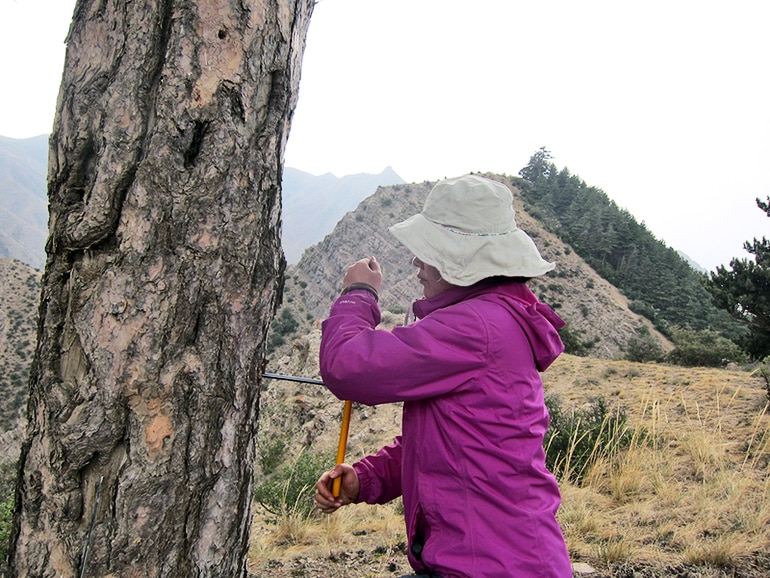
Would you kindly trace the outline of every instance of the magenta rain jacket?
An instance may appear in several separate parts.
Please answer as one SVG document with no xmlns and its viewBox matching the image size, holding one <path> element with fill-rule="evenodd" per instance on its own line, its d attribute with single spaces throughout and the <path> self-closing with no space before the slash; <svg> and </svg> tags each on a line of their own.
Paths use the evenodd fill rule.
<svg viewBox="0 0 770 578">
<path fill-rule="evenodd" d="M 322 327 L 320 370 L 325 384 L 337 397 L 371 405 L 403 401 L 402 434 L 376 454 L 353 464 L 360 480 L 359 502 L 384 503 L 403 495 L 410 565 L 418 572 L 432 572 L 445 578 L 542 577 L 571 578 L 571 565 L 562 534 L 555 516 L 561 500 L 556 480 L 546 468 L 542 442 L 549 423 L 539 371 L 545 370 L 564 349 L 556 330 L 565 324 L 547 305 L 540 303 L 524 283 L 486 280 L 469 287 L 454 287 L 431 299 L 419 300 L 413 305 L 418 322 L 391 330 L 376 330 L 381 314 L 372 293 L 355 290 L 337 299 Z"/>
</svg>

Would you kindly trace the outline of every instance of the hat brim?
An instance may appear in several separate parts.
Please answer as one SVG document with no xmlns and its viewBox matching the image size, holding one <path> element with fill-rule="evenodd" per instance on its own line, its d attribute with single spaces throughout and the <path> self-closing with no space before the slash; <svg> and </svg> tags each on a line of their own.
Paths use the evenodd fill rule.
<svg viewBox="0 0 770 578">
<path fill-rule="evenodd" d="M 554 269 L 555 265 L 543 259 L 533 241 L 523 230 L 516 228 L 507 233 L 489 235 L 469 234 L 446 228 L 427 219 L 421 214 L 417 214 L 390 227 L 389 231 L 420 260 L 437 268 L 443 278 L 450 283 L 460 286 L 469 286 L 485 278 L 498 276 L 515 277 L 538 277 Z"/>
</svg>

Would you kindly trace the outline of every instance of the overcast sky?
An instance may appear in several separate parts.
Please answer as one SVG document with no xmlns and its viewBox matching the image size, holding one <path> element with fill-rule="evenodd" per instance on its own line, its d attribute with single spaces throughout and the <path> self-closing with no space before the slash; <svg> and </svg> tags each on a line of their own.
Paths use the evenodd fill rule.
<svg viewBox="0 0 770 578">
<path fill-rule="evenodd" d="M 286 154 L 286 165 L 315 174 L 378 173 L 389 165 L 408 182 L 438 179 L 480 170 L 516 174 L 540 146 L 548 147 L 557 166 L 566 168 L 631 212 L 659 238 L 709 269 L 744 254 L 743 241 L 770 234 L 770 221 L 753 201 L 770 195 L 770 33 L 770 1 L 650 0 L 643 2 L 552 0 L 521 2 L 503 0 L 319 0 L 312 18 L 303 65 L 300 97 Z M 64 54 L 64 42 L 75 0 L 0 0 L 0 135 L 21 139 L 51 131 Z"/>
</svg>

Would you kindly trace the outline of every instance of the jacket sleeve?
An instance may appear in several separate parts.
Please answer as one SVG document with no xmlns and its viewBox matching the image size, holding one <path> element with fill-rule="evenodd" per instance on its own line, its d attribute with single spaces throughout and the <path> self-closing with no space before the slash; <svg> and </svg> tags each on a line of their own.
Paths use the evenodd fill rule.
<svg viewBox="0 0 770 578">
<path fill-rule="evenodd" d="M 435 311 L 425 318 L 406 327 L 397 327 L 392 330 L 375 329 L 380 319 L 377 303 L 369 293 L 359 291 L 342 296 L 333 304 L 329 318 L 323 322 L 319 364 L 324 383 L 337 397 L 371 405 L 394 402 L 419 400 L 447 394 L 465 387 L 486 370 L 488 353 L 488 331 L 484 320 L 469 306 L 449 307 Z"/>
<path fill-rule="evenodd" d="M 359 478 L 360 490 L 357 502 L 363 502 L 371 504 L 384 504 L 402 495 L 401 472 L 402 455 L 401 436 L 394 438 L 393 444 L 383 447 L 376 455 L 368 456 L 352 465 Z"/>
</svg>

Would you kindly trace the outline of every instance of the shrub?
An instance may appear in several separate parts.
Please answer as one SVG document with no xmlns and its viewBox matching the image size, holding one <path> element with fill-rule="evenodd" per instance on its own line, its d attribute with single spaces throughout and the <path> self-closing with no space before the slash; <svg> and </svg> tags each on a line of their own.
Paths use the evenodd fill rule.
<svg viewBox="0 0 770 578">
<path fill-rule="evenodd" d="M 672 364 L 689 367 L 723 367 L 731 362 L 742 363 L 746 361 L 746 355 L 735 343 L 713 331 L 709 330 L 698 331 L 678 329 L 673 329 L 671 333 L 673 341 L 676 347 L 668 354 L 667 359 Z"/>
<path fill-rule="evenodd" d="M 626 425 L 626 413 L 619 409 L 614 412 L 609 410 L 603 398 L 596 399 L 587 408 L 563 411 L 557 398 L 550 396 L 545 399 L 550 416 L 550 426 L 544 440 L 547 467 L 559 478 L 575 483 L 580 483 L 592 465 L 597 460 L 629 445 L 634 433 Z"/>
<path fill-rule="evenodd" d="M 659 313 L 652 305 L 644 301 L 636 300 L 631 300 L 629 303 L 629 309 L 633 312 L 646 318 L 653 322 L 654 325 L 664 332 L 667 330 L 665 322 L 660 318 Z"/>
<path fill-rule="evenodd" d="M 309 515 L 314 509 L 314 504 L 311 498 L 314 492 L 315 485 L 322 472 L 329 467 L 333 460 L 325 456 L 303 451 L 293 462 L 281 468 L 255 489 L 255 499 L 270 513 L 277 516 L 283 516 L 296 514 Z"/>
<path fill-rule="evenodd" d="M 10 537 L 12 525 L 14 502 L 13 494 L 12 493 L 4 497 L 0 503 L 0 569 L 4 564 L 8 556 L 10 545 Z"/>
<path fill-rule="evenodd" d="M 259 448 L 259 461 L 263 473 L 268 476 L 274 472 L 278 466 L 284 459 L 287 446 L 286 442 L 282 439 L 278 438 L 274 438 Z"/>
<path fill-rule="evenodd" d="M 281 334 L 273 333 L 268 340 L 268 352 L 273 352 L 277 347 L 284 346 L 285 340 Z"/>
<path fill-rule="evenodd" d="M 565 352 L 569 354 L 586 357 L 599 340 L 598 336 L 592 340 L 582 340 L 581 337 L 582 332 L 577 330 L 573 331 L 568 324 L 559 330 L 559 334 L 565 347 Z"/>
<path fill-rule="evenodd" d="M 284 336 L 291 334 L 296 331 L 299 325 L 290 309 L 283 308 L 280 316 L 273 321 L 272 328 L 276 334 Z"/>
<path fill-rule="evenodd" d="M 660 344 L 650 333 L 646 326 L 642 326 L 636 329 L 636 334 L 629 339 L 626 346 L 626 359 L 635 362 L 648 362 L 652 361 L 657 362 L 664 360 L 664 353 Z"/>
</svg>

